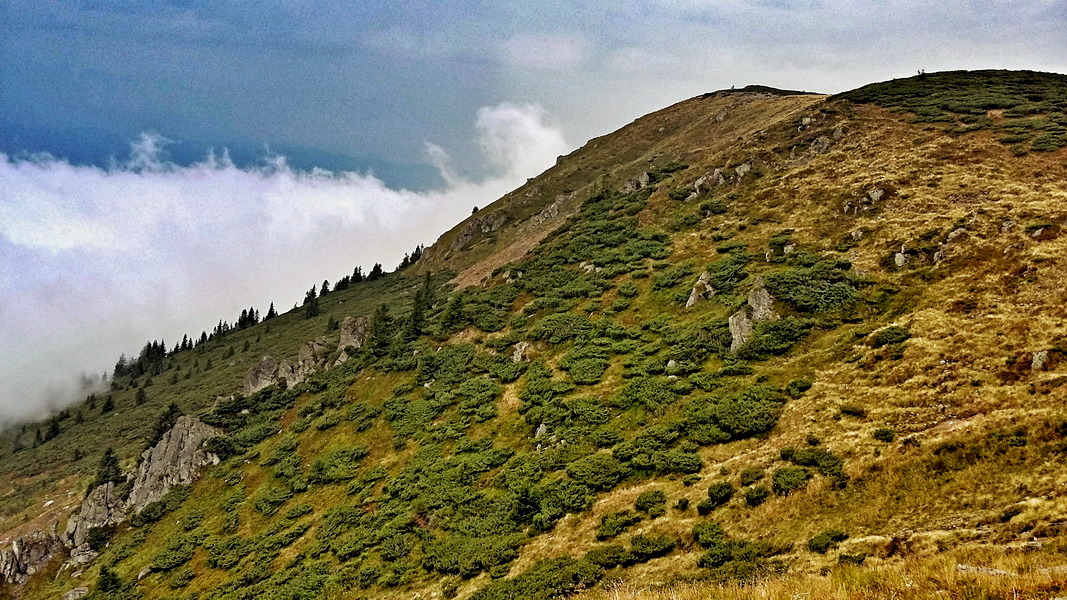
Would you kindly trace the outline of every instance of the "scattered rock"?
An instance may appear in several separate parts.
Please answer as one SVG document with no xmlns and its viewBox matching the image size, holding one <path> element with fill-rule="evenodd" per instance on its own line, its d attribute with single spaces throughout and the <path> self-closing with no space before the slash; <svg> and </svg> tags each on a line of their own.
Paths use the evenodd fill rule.
<svg viewBox="0 0 1067 600">
<path fill-rule="evenodd" d="M 161 498 L 176 485 L 189 485 L 198 478 L 202 467 L 219 463 L 219 457 L 203 449 L 204 441 L 222 434 L 221 430 L 206 424 L 192 416 L 185 415 L 178 418 L 175 424 L 156 445 L 144 452 L 128 501 L 128 506 L 133 512 L 140 511 L 148 504 Z"/>
<path fill-rule="evenodd" d="M 716 292 L 713 287 L 709 284 L 709 273 L 705 271 L 699 277 L 693 287 L 685 305 L 686 308 L 690 308 L 700 301 L 708 299 L 714 296 Z"/>
<path fill-rule="evenodd" d="M 583 261 L 578 265 L 580 269 L 584 270 L 586 274 L 587 273 L 592 273 L 597 268 L 593 264 Z"/>
<path fill-rule="evenodd" d="M 470 219 L 450 245 L 452 250 L 458 250 L 466 248 L 473 240 L 478 233 L 487 234 L 498 230 L 507 222 L 509 218 L 507 214 L 500 210 L 487 214 L 478 213 L 470 218 Z"/>
<path fill-rule="evenodd" d="M 966 233 L 966 229 L 961 227 L 954 230 L 949 233 L 946 237 L 946 242 L 951 242 L 962 235 Z"/>
<path fill-rule="evenodd" d="M 904 253 L 898 252 L 894 254 L 894 264 L 899 268 L 904 266 L 908 261 L 908 257 Z"/>
<path fill-rule="evenodd" d="M 674 359 L 669 359 L 666 365 L 666 369 L 668 370 L 672 370 L 678 368 L 678 362 Z"/>
<path fill-rule="evenodd" d="M 786 255 L 790 254 L 795 251 L 796 247 L 796 243 L 791 243 L 786 245 L 785 245 L 782 250 L 783 254 Z"/>
<path fill-rule="evenodd" d="M 138 573 L 137 578 L 137 582 L 142 580 L 153 572 L 153 568 L 150 566 L 146 566 Z"/>
<path fill-rule="evenodd" d="M 535 440 L 542 438 L 547 433 L 548 429 L 545 423 L 541 423 L 537 428 L 534 435 Z"/>
<path fill-rule="evenodd" d="M 14 540 L 9 547 L 0 552 L 0 577 L 3 581 L 17 585 L 22 585 L 34 574 L 50 563 L 52 559 L 64 550 L 64 544 L 57 534 L 54 525 L 50 531 L 38 531 Z"/>
<path fill-rule="evenodd" d="M 89 588 L 83 586 L 81 587 L 77 587 L 70 590 L 63 595 L 61 600 L 80 600 L 86 597 L 89 592 Z"/>
<path fill-rule="evenodd" d="M 845 132 L 843 128 L 844 127 L 838 126 L 834 131 L 832 135 L 834 139 L 839 139 L 845 136 Z"/>
<path fill-rule="evenodd" d="M 529 220 L 529 227 L 537 227 L 552 218 L 557 216 L 560 212 L 563 203 L 568 200 L 574 197 L 575 193 L 567 195 L 559 194 L 551 204 Z"/>
<path fill-rule="evenodd" d="M 959 572 L 966 573 L 999 576 L 1012 576 L 1010 572 L 994 568 L 968 565 L 962 564 L 957 564 L 955 569 Z"/>
<path fill-rule="evenodd" d="M 1031 237 L 1035 239 L 1039 237 L 1045 232 L 1045 228 L 1038 228 L 1031 233 Z"/>
<path fill-rule="evenodd" d="M 825 136 L 821 136 L 812 141 L 808 151 L 812 154 L 821 154 L 827 152 L 831 145 L 831 140 Z"/>
<path fill-rule="evenodd" d="M 855 242 L 863 238 L 863 232 L 860 230 L 855 230 L 850 233 L 851 240 L 852 238 Z"/>
<path fill-rule="evenodd" d="M 752 168 L 750 163 L 743 163 L 734 169 L 736 175 L 739 180 L 745 176 Z"/>
<path fill-rule="evenodd" d="M 278 362 L 273 357 L 268 355 L 263 357 L 259 363 L 248 371 L 244 380 L 243 390 L 246 395 L 254 393 L 277 382 L 278 366 Z"/>
<path fill-rule="evenodd" d="M 870 212 L 878 210 L 878 204 L 884 200 L 887 196 L 887 191 L 882 188 L 871 188 L 861 194 L 857 193 L 853 193 L 853 198 L 845 202 L 842 208 L 844 214 L 858 215 L 862 212 Z"/>
<path fill-rule="evenodd" d="M 1034 353 L 1031 362 L 1031 370 L 1036 371 L 1042 371 L 1047 370 L 1049 362 L 1049 352 L 1046 350 L 1042 350 Z"/>
</svg>

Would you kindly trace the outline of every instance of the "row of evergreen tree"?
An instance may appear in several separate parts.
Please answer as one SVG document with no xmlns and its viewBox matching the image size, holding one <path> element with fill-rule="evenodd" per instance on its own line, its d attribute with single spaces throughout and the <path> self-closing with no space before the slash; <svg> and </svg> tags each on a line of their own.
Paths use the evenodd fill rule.
<svg viewBox="0 0 1067 600">
<path fill-rule="evenodd" d="M 113 382 L 125 377 L 136 378 L 146 374 L 152 376 L 162 373 L 166 368 L 165 359 L 179 352 L 193 349 L 221 338 L 233 332 L 245 329 L 274 318 L 279 315 L 272 302 L 266 314 L 261 319 L 260 311 L 253 306 L 242 310 L 241 314 L 233 324 L 221 319 L 209 334 L 206 330 L 197 338 L 190 338 L 187 333 L 172 349 L 168 351 L 165 340 L 147 342 L 136 358 L 128 358 L 123 354 L 116 363 L 112 376 Z M 386 274 L 381 263 L 375 263 L 368 273 L 364 273 L 362 267 L 356 266 L 351 275 L 345 275 L 332 286 L 332 291 L 341 291 L 348 289 L 351 285 L 378 280 Z M 318 299 L 331 292 L 331 286 L 328 280 L 324 280 L 319 288 L 314 286 L 306 293 L 303 304 L 305 318 L 311 318 L 320 314 Z M 420 260 L 425 249 L 424 245 L 419 245 L 410 253 L 406 253 L 397 270 L 403 269 Z"/>
</svg>

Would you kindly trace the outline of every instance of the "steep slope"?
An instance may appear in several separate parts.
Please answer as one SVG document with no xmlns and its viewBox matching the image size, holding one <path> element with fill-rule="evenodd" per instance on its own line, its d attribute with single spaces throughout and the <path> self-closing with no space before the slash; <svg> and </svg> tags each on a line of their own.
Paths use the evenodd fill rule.
<svg viewBox="0 0 1067 600">
<path fill-rule="evenodd" d="M 8 470 L 28 455 L 26 474 L 52 495 L 71 490 L 65 511 L 34 512 L 41 495 L 27 489 L 6 504 L 41 530 L 76 507 L 101 443 L 73 466 L 48 445 L 112 439 L 129 468 L 146 442 L 108 420 L 158 414 L 164 399 L 225 432 L 205 445 L 222 460 L 194 485 L 93 539 L 99 554 L 87 567 L 53 565 L 20 590 L 28 598 L 53 598 L 79 586 L 109 598 L 552 598 L 585 591 L 591 597 L 773 597 L 815 592 L 828 597 L 1014 597 L 1051 597 L 1067 587 L 1063 521 L 1067 432 L 1064 302 L 1067 151 L 1062 149 L 1067 76 L 994 71 L 936 74 L 868 86 L 836 97 L 746 90 L 714 93 L 682 102 L 587 144 L 544 174 L 447 232 L 412 268 L 327 296 L 320 317 L 293 312 L 191 351 L 177 352 L 155 382 L 160 397 L 135 407 L 137 381 L 119 382 L 117 413 L 66 425 L 55 439 L 0 460 Z M 266 353 L 309 368 L 247 395 L 240 393 L 243 377 Z M 368 335 L 339 347 L 340 332 L 297 350 L 346 316 L 370 316 Z M 212 354 L 226 369 L 206 377 L 201 365 Z"/>
</svg>

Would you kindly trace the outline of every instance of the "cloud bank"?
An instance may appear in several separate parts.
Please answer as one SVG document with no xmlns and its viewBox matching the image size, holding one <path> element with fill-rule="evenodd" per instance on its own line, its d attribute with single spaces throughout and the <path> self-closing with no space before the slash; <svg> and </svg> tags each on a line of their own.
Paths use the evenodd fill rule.
<svg viewBox="0 0 1067 600">
<path fill-rule="evenodd" d="M 448 184 L 442 190 L 419 192 L 389 188 L 372 174 L 293 170 L 282 156 L 266 156 L 260 167 L 238 168 L 222 152 L 182 167 L 166 160 L 166 138 L 148 132 L 132 144 L 129 158 L 105 168 L 78 166 L 48 155 L 24 159 L 0 154 L 0 422 L 38 417 L 76 399 L 78 374 L 108 372 L 120 353 L 134 354 L 146 340 L 163 338 L 172 344 L 184 334 L 209 329 L 221 318 L 230 320 L 246 306 L 289 308 L 313 283 L 339 278 L 357 266 L 380 262 L 390 268 L 419 243 L 427 244 L 470 213 L 472 206 L 484 206 L 548 167 L 571 147 L 539 106 L 502 104 L 477 111 L 475 138 L 493 175 L 472 182 L 447 170 L 448 156 L 440 147 L 427 145 L 427 158 L 439 166 Z"/>
</svg>

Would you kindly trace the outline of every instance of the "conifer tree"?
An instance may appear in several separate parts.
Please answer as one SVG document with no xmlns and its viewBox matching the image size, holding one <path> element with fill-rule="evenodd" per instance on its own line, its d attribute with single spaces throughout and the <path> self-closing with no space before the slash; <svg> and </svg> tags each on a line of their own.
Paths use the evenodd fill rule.
<svg viewBox="0 0 1067 600">
<path fill-rule="evenodd" d="M 272 319 L 277 316 L 277 313 L 274 306 L 273 302 L 271 302 L 270 306 L 266 315 L 264 318 L 264 322 L 266 320 Z"/>
<path fill-rule="evenodd" d="M 96 477 L 92 485 L 92 488 L 111 482 L 119 483 L 123 480 L 118 458 L 112 448 L 108 447 L 105 452 L 98 466 Z"/>
<path fill-rule="evenodd" d="M 101 414 L 108 413 L 114 409 L 115 406 L 112 395 L 108 395 L 102 405 L 101 410 Z"/>
</svg>

